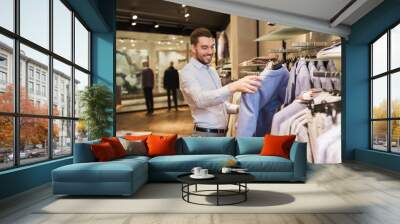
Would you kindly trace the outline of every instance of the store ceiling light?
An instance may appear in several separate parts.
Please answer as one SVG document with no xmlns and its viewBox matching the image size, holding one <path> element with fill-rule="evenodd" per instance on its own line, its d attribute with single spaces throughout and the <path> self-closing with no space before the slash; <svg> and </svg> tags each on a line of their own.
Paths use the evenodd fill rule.
<svg viewBox="0 0 400 224">
<path fill-rule="evenodd" d="M 131 24 L 132 26 L 136 26 L 138 24 L 136 22 L 132 22 Z"/>
<path fill-rule="evenodd" d="M 137 15 L 133 15 L 132 18 L 134 20 L 138 19 L 138 16 Z"/>
<path fill-rule="evenodd" d="M 185 8 L 187 6 L 183 4 L 182 3 L 182 8 Z"/>
<path fill-rule="evenodd" d="M 133 44 L 131 44 L 132 47 L 136 47 L 135 46 L 134 42 Z"/>
<path fill-rule="evenodd" d="M 155 28 L 159 28 L 159 24 L 157 24 L 153 27 Z"/>
<path fill-rule="evenodd" d="M 135 41 L 132 39 L 131 38 L 130 43 L 133 43 Z"/>
<path fill-rule="evenodd" d="M 185 13 L 184 17 L 187 18 L 191 15 L 189 13 Z"/>
<path fill-rule="evenodd" d="M 182 40 L 180 40 L 180 43 L 183 44 L 185 42 Z"/>
</svg>

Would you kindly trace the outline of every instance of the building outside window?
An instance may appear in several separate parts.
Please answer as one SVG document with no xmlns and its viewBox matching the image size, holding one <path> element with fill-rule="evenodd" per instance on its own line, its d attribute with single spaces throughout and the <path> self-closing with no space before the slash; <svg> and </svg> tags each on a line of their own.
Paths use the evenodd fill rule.
<svg viewBox="0 0 400 224">
<path fill-rule="evenodd" d="M 78 122 L 79 113 L 74 113 L 72 106 L 79 101 L 78 90 L 74 92 L 64 86 L 80 85 L 78 86 L 89 85 L 89 82 L 80 83 L 90 77 L 90 32 L 82 21 L 75 16 L 75 12 L 71 11 L 62 0 L 50 0 L 37 0 L 33 1 L 21 0 L 19 4 L 19 12 L 13 14 L 15 21 L 19 21 L 17 29 L 6 27 L 0 22 L 0 26 L 8 30 L 7 32 L 0 29 L 0 84 L 8 85 L 13 88 L 0 89 L 0 98 L 5 100 L 0 100 L 0 122 L 2 126 L 0 137 L 0 170 L 8 169 L 28 164 L 36 163 L 55 158 L 72 155 L 74 141 L 87 139 L 86 127 Z M 14 76 L 14 66 L 19 66 L 19 98 L 14 99 L 16 89 L 13 82 Z M 18 54 L 20 61 L 13 61 L 14 53 Z M 18 113 L 13 110 L 15 104 L 21 109 Z M 50 78 L 53 78 L 53 89 L 50 91 Z M 14 125 L 19 129 L 19 133 L 13 133 Z M 62 100 L 61 104 L 56 103 L 61 94 Z M 74 73 L 79 73 L 78 77 L 73 81 Z M 51 99 L 55 102 L 49 111 Z M 57 55 L 60 61 L 54 59 L 53 54 Z M 15 1 L 10 0 L 11 4 L 11 9 Z M 19 45 L 16 52 L 15 44 Z M 59 85 L 60 79 L 64 84 Z M 33 137 L 32 132 L 38 133 Z M 71 55 L 75 55 L 74 62 Z M 53 24 L 52 30 L 48 27 Z M 51 41 L 54 47 L 49 46 Z M 52 59 L 53 63 L 49 63 Z"/>
<path fill-rule="evenodd" d="M 400 93 L 398 89 L 400 85 L 400 25 L 397 25 L 388 30 L 374 41 L 370 44 L 371 62 L 371 73 L 370 77 L 371 87 L 370 93 L 371 97 L 371 114 L 370 118 L 371 130 L 371 149 L 395 153 L 400 153 Z"/>
</svg>

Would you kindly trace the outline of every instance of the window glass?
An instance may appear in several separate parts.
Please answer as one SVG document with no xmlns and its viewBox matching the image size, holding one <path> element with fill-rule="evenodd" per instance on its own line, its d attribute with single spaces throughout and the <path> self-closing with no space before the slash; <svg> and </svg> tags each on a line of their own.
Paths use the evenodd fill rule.
<svg viewBox="0 0 400 224">
<path fill-rule="evenodd" d="M 388 146 L 387 145 L 387 121 L 373 121 L 372 124 L 372 133 L 373 149 L 384 151 L 387 151 Z"/>
<path fill-rule="evenodd" d="M 373 53 L 372 60 L 373 76 L 380 74 L 387 71 L 387 34 L 386 34 L 381 37 L 375 42 L 373 43 L 372 47 Z"/>
<path fill-rule="evenodd" d="M 66 59 L 71 60 L 72 34 L 72 12 L 59 0 L 53 0 L 53 51 Z"/>
<path fill-rule="evenodd" d="M 9 116 L 2 116 L 0 115 L 0 166 L 0 170 L 8 168 L 13 166 L 14 162 L 14 154 L 13 150 L 14 146 L 13 141 L 14 134 L 13 117 Z"/>
<path fill-rule="evenodd" d="M 77 120 L 79 121 L 75 121 L 75 143 L 79 142 L 83 142 L 88 140 L 88 131 L 86 122 L 83 120 Z"/>
<path fill-rule="evenodd" d="M 0 35 L 0 112 L 14 112 L 14 84 L 13 61 L 13 40 L 2 35 Z"/>
<path fill-rule="evenodd" d="M 72 153 L 72 121 L 70 120 L 64 120 L 56 119 L 58 120 L 53 120 L 53 132 L 52 136 L 53 140 L 53 157 L 59 157 L 69 155 L 73 154 Z"/>
<path fill-rule="evenodd" d="M 81 111 L 82 108 L 78 105 L 80 105 L 80 96 L 81 92 L 85 89 L 85 87 L 89 86 L 89 75 L 77 69 L 75 69 L 75 117 L 80 117 Z"/>
<path fill-rule="evenodd" d="M 20 34 L 27 39 L 47 49 L 48 49 L 49 45 L 49 0 L 20 0 Z"/>
<path fill-rule="evenodd" d="M 49 102 L 48 91 L 48 63 L 49 59 L 48 56 L 22 44 L 21 43 L 20 60 L 20 107 L 21 113 L 28 114 L 48 115 L 48 106 Z M 35 72 L 34 86 L 35 88 L 34 94 L 30 94 L 29 89 L 28 91 L 29 86 L 28 82 L 29 78 L 27 67 L 31 67 Z M 32 100 L 37 103 L 33 104 Z"/>
<path fill-rule="evenodd" d="M 89 70 L 89 33 L 79 20 L 75 17 L 75 63 L 84 68 Z"/>
<path fill-rule="evenodd" d="M 387 77 L 385 76 L 373 80 L 372 87 L 372 101 L 373 109 L 372 107 L 373 113 L 372 118 L 387 118 Z"/>
<path fill-rule="evenodd" d="M 53 93 L 52 91 L 53 97 L 53 115 L 65 117 L 72 117 L 72 90 L 71 86 L 72 82 L 72 77 L 71 73 L 72 71 L 71 66 L 65 64 L 59 61 L 54 59 L 53 62 Z"/>
<path fill-rule="evenodd" d="M 33 163 L 49 159 L 48 146 L 48 119 L 41 118 L 21 117 L 20 120 L 20 163 L 23 164 Z"/>
<path fill-rule="evenodd" d="M 400 24 L 391 30 L 391 51 L 390 49 L 391 55 L 391 69 L 399 68 L 400 66 Z"/>
<path fill-rule="evenodd" d="M 391 123 L 391 152 L 400 153 L 400 120 L 392 120 Z"/>
<path fill-rule="evenodd" d="M 397 73 L 389 75 L 391 76 L 391 117 L 400 118 L 400 93 L 399 89 L 400 85 L 400 72 Z"/>
<path fill-rule="evenodd" d="M 7 29 L 11 31 L 14 31 L 14 24 L 13 20 L 14 16 L 14 0 L 1 0 L 0 3 L 0 26 Z"/>
</svg>

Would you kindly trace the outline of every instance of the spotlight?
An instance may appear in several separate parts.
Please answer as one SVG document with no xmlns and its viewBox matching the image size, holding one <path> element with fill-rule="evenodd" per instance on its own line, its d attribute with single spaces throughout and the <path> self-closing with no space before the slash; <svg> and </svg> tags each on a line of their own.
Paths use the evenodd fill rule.
<svg viewBox="0 0 400 224">
<path fill-rule="evenodd" d="M 191 15 L 189 13 L 185 13 L 184 17 L 187 18 Z"/>
<path fill-rule="evenodd" d="M 137 15 L 133 15 L 132 18 L 134 20 L 138 19 L 138 16 Z"/>
<path fill-rule="evenodd" d="M 135 41 L 132 39 L 131 38 L 130 43 L 133 43 Z"/>
<path fill-rule="evenodd" d="M 132 47 L 136 47 L 135 46 L 134 42 L 133 44 L 131 44 Z"/>
<path fill-rule="evenodd" d="M 185 8 L 187 6 L 183 4 L 182 3 L 182 8 Z"/>
<path fill-rule="evenodd" d="M 180 43 L 183 44 L 185 42 L 182 40 L 180 40 Z"/>
<path fill-rule="evenodd" d="M 153 27 L 155 28 L 159 28 L 159 24 L 157 24 Z"/>
<path fill-rule="evenodd" d="M 136 26 L 138 24 L 136 22 L 132 22 L 131 24 L 132 26 Z"/>
<path fill-rule="evenodd" d="M 126 49 L 126 47 L 123 47 L 122 50 L 125 51 Z"/>
</svg>

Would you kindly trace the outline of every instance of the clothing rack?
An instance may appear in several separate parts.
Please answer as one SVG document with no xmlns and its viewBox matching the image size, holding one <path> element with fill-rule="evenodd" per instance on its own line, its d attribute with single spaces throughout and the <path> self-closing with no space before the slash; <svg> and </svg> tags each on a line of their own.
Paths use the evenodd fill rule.
<svg viewBox="0 0 400 224">
<path fill-rule="evenodd" d="M 332 102 L 328 102 L 324 100 L 319 104 L 315 104 L 314 101 L 315 100 L 311 100 L 307 102 L 307 106 L 310 110 L 312 115 L 313 115 L 316 113 L 325 113 L 331 116 L 334 123 L 336 123 L 336 118 L 337 114 L 341 112 L 341 101 Z"/>
<path fill-rule="evenodd" d="M 341 77 L 341 74 L 343 73 L 339 72 L 326 72 L 314 71 L 313 74 L 316 77 L 323 77 L 328 78 Z"/>
</svg>

